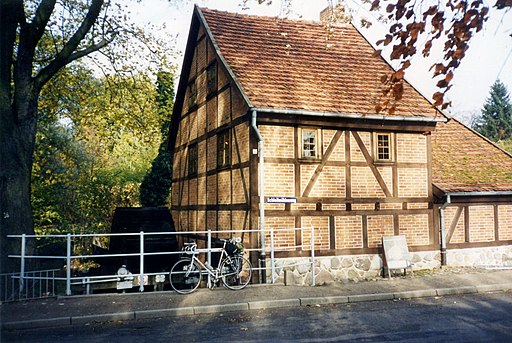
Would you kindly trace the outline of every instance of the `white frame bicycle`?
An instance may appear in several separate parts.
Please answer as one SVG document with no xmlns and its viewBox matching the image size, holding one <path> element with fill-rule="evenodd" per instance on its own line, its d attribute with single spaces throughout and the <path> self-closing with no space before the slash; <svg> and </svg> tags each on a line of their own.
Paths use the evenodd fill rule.
<svg viewBox="0 0 512 343">
<path fill-rule="evenodd" d="M 224 286 L 232 290 L 239 290 L 245 288 L 250 282 L 252 275 L 252 267 L 250 261 L 244 257 L 241 252 L 234 251 L 232 255 L 226 251 L 226 247 L 233 249 L 239 241 L 233 238 L 228 240 L 224 239 L 219 239 L 223 244 L 223 248 L 210 249 L 211 252 L 220 252 L 220 257 L 216 268 L 202 262 L 197 256 L 203 252 L 208 252 L 208 249 L 197 249 L 197 244 L 194 242 L 185 243 L 184 252 L 192 257 L 185 257 L 177 261 L 171 269 L 169 277 L 171 287 L 177 292 L 181 294 L 187 294 L 192 292 L 199 287 L 203 274 L 210 275 L 215 281 L 208 286 L 212 287 L 217 281 L 221 280 Z"/>
</svg>

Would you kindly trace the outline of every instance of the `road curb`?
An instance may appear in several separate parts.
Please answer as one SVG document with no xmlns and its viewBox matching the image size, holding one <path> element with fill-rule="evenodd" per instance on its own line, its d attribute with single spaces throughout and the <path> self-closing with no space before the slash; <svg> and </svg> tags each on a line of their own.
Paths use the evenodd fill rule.
<svg viewBox="0 0 512 343">
<path fill-rule="evenodd" d="M 248 303 L 249 309 L 249 310 L 266 309 L 272 308 L 289 307 L 300 306 L 300 301 L 297 297 L 297 299 L 286 299 L 270 300 L 258 301 L 250 302 Z"/>
<path fill-rule="evenodd" d="M 118 321 L 141 319 L 149 319 L 163 317 L 172 317 L 190 315 L 218 313 L 236 311 L 259 310 L 277 308 L 321 305 L 391 300 L 398 299 L 411 299 L 416 298 L 466 294 L 492 292 L 499 292 L 512 290 L 512 283 L 501 284 L 457 287 L 396 292 L 392 293 L 375 293 L 344 296 L 308 297 L 300 298 L 265 300 L 240 303 L 187 307 L 114 313 L 99 314 L 80 316 L 62 317 L 20 321 L 2 322 L 2 329 L 13 330 L 20 330 L 31 328 L 51 327 L 78 324 L 85 324 L 93 322 Z"/>
<path fill-rule="evenodd" d="M 404 291 L 393 293 L 394 297 L 394 299 L 409 299 L 427 297 L 433 297 L 437 296 L 437 291 L 433 289 L 428 289 L 426 290 L 405 291 Z"/>
<path fill-rule="evenodd" d="M 249 303 L 234 303 L 232 304 L 213 305 L 203 306 L 198 306 L 193 308 L 194 315 L 195 314 L 206 314 L 226 312 L 235 311 L 242 311 L 249 310 Z"/>
<path fill-rule="evenodd" d="M 477 289 L 479 293 L 491 292 L 498 291 L 503 291 L 512 290 L 512 286 L 511 282 L 506 284 L 484 285 L 476 286 Z"/>
<path fill-rule="evenodd" d="M 348 303 L 349 301 L 349 297 L 347 296 L 332 296 L 328 297 L 316 297 L 300 298 L 300 305 L 303 306 L 310 306 L 326 304 L 333 304 Z"/>
<path fill-rule="evenodd" d="M 19 321 L 2 323 L 2 329 L 13 330 L 17 330 L 31 328 L 29 329 L 56 326 L 63 326 L 71 324 L 71 317 L 61 317 L 57 318 L 41 319 L 35 320 Z"/>
<path fill-rule="evenodd" d="M 439 296 L 454 295 L 467 294 L 478 293 L 477 287 L 475 286 L 465 286 L 461 287 L 447 288 L 436 289 L 437 295 Z"/>
<path fill-rule="evenodd" d="M 348 301 L 349 303 L 362 302 L 377 301 L 392 300 L 394 299 L 394 294 L 392 293 L 376 293 L 372 294 L 364 294 L 358 295 L 348 296 Z"/>
<path fill-rule="evenodd" d="M 71 317 L 71 324 L 85 324 L 93 322 L 111 321 L 134 320 L 135 318 L 135 312 L 122 312 L 118 313 L 114 313 L 100 314 L 81 316 Z"/>
<path fill-rule="evenodd" d="M 135 319 L 149 319 L 165 317 L 172 317 L 190 315 L 194 314 L 194 307 L 183 307 L 181 308 L 173 308 L 167 309 L 149 310 L 135 311 Z"/>
</svg>

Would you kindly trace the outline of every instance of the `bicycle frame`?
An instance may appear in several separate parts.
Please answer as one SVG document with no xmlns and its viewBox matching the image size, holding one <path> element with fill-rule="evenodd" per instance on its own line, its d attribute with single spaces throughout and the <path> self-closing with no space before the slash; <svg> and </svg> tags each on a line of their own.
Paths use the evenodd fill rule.
<svg viewBox="0 0 512 343">
<path fill-rule="evenodd" d="M 170 283 L 172 288 L 179 293 L 183 294 L 187 294 L 194 291 L 200 284 L 203 275 L 208 275 L 208 282 L 207 287 L 212 288 L 220 279 L 225 287 L 234 290 L 239 290 L 245 288 L 250 281 L 252 273 L 252 267 L 249 260 L 243 257 L 243 253 L 237 253 L 237 248 L 229 247 L 229 252 L 226 248 L 228 242 L 232 244 L 232 241 L 222 240 L 224 243 L 222 248 L 210 249 L 197 249 L 197 245 L 195 242 L 185 243 L 184 252 L 189 257 L 184 257 L 175 263 L 170 272 Z M 219 259 L 215 267 L 208 263 L 200 260 L 197 256 L 200 253 L 209 253 L 216 252 L 220 253 Z"/>
<path fill-rule="evenodd" d="M 207 275 L 211 276 L 216 283 L 222 276 L 220 267 L 225 259 L 229 256 L 225 249 L 226 243 L 225 241 L 222 248 L 206 249 L 198 249 L 196 248 L 192 250 L 185 250 L 185 253 L 191 255 L 191 267 L 195 261 L 201 269 L 201 275 Z M 201 253 L 205 253 L 209 251 L 212 252 L 220 252 L 221 254 L 216 268 L 207 263 L 208 262 L 204 263 L 196 257 Z M 210 279 L 208 281 L 208 287 L 210 288 L 213 286 Z"/>
<path fill-rule="evenodd" d="M 209 275 L 215 279 L 215 281 L 217 281 L 221 278 L 220 271 L 221 273 L 220 267 L 225 258 L 228 256 L 224 249 L 219 249 L 221 253 L 221 255 L 219 259 L 219 261 L 216 268 L 212 267 L 211 265 L 207 263 L 203 263 L 200 259 L 197 258 L 197 255 L 202 252 L 200 251 L 199 251 L 192 253 L 191 262 L 191 264 L 195 262 L 201 267 L 201 273 L 204 275 Z M 215 250 L 211 250 L 211 251 L 216 252 Z"/>
</svg>

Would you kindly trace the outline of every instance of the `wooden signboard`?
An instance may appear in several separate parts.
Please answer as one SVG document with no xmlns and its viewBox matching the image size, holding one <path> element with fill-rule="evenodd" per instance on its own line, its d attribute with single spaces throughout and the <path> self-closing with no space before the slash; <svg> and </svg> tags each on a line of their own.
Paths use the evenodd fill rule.
<svg viewBox="0 0 512 343">
<path fill-rule="evenodd" d="M 406 237 L 404 236 L 384 236 L 382 239 L 384 252 L 383 257 L 384 262 L 385 270 L 387 270 L 388 277 L 391 278 L 391 270 L 403 269 L 405 274 L 407 269 L 412 269 L 412 264 L 410 260 L 410 255 L 407 244 Z"/>
</svg>

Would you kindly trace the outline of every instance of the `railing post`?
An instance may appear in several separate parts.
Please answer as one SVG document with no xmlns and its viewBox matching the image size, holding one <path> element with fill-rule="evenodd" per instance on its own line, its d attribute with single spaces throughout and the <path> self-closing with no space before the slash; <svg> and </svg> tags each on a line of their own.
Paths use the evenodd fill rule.
<svg viewBox="0 0 512 343">
<path fill-rule="evenodd" d="M 311 227 L 311 258 L 312 266 L 311 271 L 312 269 L 312 286 L 315 286 L 315 254 L 314 250 L 315 246 L 314 229 L 314 227 Z"/>
<path fill-rule="evenodd" d="M 144 292 L 144 231 L 140 231 L 140 266 L 139 271 L 140 269 L 139 280 L 139 290 L 140 292 Z"/>
<path fill-rule="evenodd" d="M 23 293 L 25 280 L 24 281 L 25 273 L 25 266 L 26 246 L 26 234 L 22 234 L 21 241 L 21 252 L 20 269 L 19 290 L 19 294 L 20 298 L 22 293 Z"/>
<path fill-rule="evenodd" d="M 274 256 L 275 258 L 274 251 L 274 229 L 272 226 L 270 229 L 270 247 L 271 271 L 271 281 L 273 285 L 274 283 L 276 278 L 275 275 L 275 265 Z M 265 272 L 267 271 L 262 271 Z"/>
<path fill-rule="evenodd" d="M 69 232 L 67 235 L 66 248 L 67 246 L 66 257 L 66 295 L 69 296 L 71 295 L 71 235 Z"/>
<path fill-rule="evenodd" d="M 212 234 L 211 230 L 208 230 L 207 233 L 207 265 L 213 268 L 213 267 L 211 264 L 212 258 L 211 254 L 212 244 Z M 210 289 L 211 285 L 211 276 L 208 272 L 208 286 Z"/>
</svg>

